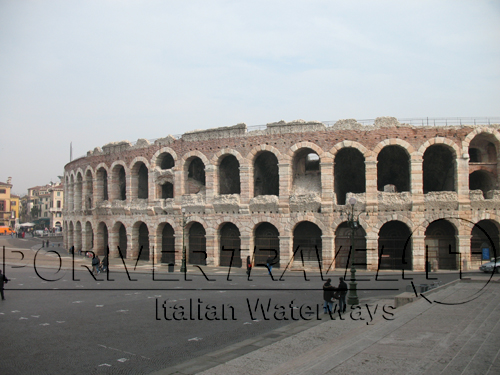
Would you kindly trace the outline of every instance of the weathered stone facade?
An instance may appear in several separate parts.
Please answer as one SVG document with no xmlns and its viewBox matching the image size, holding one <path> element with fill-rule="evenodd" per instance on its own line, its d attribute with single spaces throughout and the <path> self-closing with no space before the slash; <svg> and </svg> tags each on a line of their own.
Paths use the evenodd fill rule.
<svg viewBox="0 0 500 375">
<path fill-rule="evenodd" d="M 235 249 L 232 265 L 241 266 L 248 255 L 259 265 L 271 254 L 282 268 L 318 267 L 318 257 L 324 269 L 344 268 L 354 258 L 359 268 L 424 270 L 426 258 L 434 269 L 472 269 L 480 263 L 480 248 L 498 246 L 500 195 L 498 188 L 500 137 L 499 126 L 413 126 L 401 124 L 394 118 L 377 118 L 372 126 L 359 124 L 356 120 L 340 120 L 332 128 L 318 122 L 271 123 L 264 129 L 249 131 L 244 123 L 229 127 L 188 132 L 178 139 L 170 136 L 151 142 L 141 139 L 133 145 L 127 141 L 108 144 L 65 166 L 64 245 L 103 254 L 107 245 L 112 256 L 118 256 L 118 248 L 127 257 L 149 259 L 159 263 L 180 263 L 184 244 L 189 264 L 229 265 L 232 252 L 221 249 Z M 346 222 L 346 211 L 351 211 L 350 198 L 355 198 L 360 227 L 355 232 L 355 253 L 349 252 L 351 230 Z"/>
</svg>

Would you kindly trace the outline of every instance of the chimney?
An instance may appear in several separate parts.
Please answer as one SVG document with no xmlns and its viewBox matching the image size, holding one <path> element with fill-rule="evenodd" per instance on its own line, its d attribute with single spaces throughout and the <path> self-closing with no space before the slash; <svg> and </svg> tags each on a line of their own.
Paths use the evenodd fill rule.
<svg viewBox="0 0 500 375">
<path fill-rule="evenodd" d="M 8 183 L 10 186 L 12 179 L 12 177 L 8 177 L 7 181 L 7 185 Z"/>
</svg>

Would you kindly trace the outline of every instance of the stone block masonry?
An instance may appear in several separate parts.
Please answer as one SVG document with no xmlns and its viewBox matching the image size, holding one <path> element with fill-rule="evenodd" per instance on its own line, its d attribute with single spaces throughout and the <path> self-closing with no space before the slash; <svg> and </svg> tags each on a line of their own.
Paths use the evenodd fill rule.
<svg viewBox="0 0 500 375">
<path fill-rule="evenodd" d="M 118 256 L 118 246 L 123 256 L 180 265 L 184 245 L 188 263 L 244 267 L 248 256 L 255 265 L 264 265 L 270 256 L 275 267 L 298 269 L 343 269 L 355 261 L 358 268 L 424 270 L 426 262 L 434 269 L 461 270 L 478 268 L 483 248 L 499 249 L 499 227 L 500 192 L 498 187 L 500 138 L 499 125 L 480 126 L 470 125 L 429 127 L 400 124 L 394 117 L 384 117 L 375 119 L 374 125 L 363 125 L 352 119 L 339 121 L 330 128 L 319 122 L 292 121 L 267 124 L 267 128 L 248 131 L 246 124 L 184 133 L 179 139 L 169 135 L 152 143 L 141 138 L 134 144 L 127 141 L 111 143 L 88 152 L 87 156 L 66 164 L 64 175 L 64 246 L 103 254 L 108 245 L 112 257 Z M 350 198 L 355 198 L 354 210 L 361 226 L 355 230 L 353 251 L 346 212 L 352 210 Z"/>
</svg>

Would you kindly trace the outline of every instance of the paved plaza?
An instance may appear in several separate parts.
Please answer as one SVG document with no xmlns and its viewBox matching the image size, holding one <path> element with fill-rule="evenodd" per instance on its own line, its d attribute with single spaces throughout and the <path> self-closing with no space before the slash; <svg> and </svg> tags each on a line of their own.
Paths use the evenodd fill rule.
<svg viewBox="0 0 500 375">
<path fill-rule="evenodd" d="M 2 238 L 0 246 L 5 246 L 5 273 L 11 280 L 6 287 L 6 300 L 0 304 L 0 324 L 2 335 L 0 373 L 17 374 L 85 373 L 108 374 L 135 373 L 176 374 L 254 374 L 258 373 L 283 374 L 372 373 L 398 373 L 402 366 L 416 373 L 457 373 L 455 369 L 470 373 L 498 373 L 499 285 L 495 278 L 483 289 L 487 277 L 478 273 L 466 273 L 463 278 L 472 278 L 476 282 L 459 282 L 457 273 L 432 274 L 443 285 L 455 280 L 454 284 L 428 295 L 429 302 L 421 297 L 415 302 L 393 310 L 394 296 L 404 292 L 411 280 L 403 280 L 398 273 L 385 273 L 377 279 L 373 272 L 359 273 L 360 308 L 334 320 L 322 313 L 321 275 L 299 272 L 273 273 L 273 281 L 265 269 L 255 269 L 249 281 L 244 270 L 213 267 L 202 267 L 205 273 L 189 265 L 186 277 L 176 268 L 174 273 L 167 272 L 167 267 L 157 265 L 153 281 L 151 264 L 141 261 L 112 259 L 109 281 L 106 274 L 99 274 L 96 281 L 83 266 L 90 266 L 90 259 L 77 255 L 73 257 L 54 242 L 47 252 L 38 239 L 21 240 Z M 407 273 L 414 285 L 426 283 L 425 273 Z M 331 274 L 334 285 L 341 273 Z M 476 297 L 472 302 L 460 303 Z"/>
</svg>

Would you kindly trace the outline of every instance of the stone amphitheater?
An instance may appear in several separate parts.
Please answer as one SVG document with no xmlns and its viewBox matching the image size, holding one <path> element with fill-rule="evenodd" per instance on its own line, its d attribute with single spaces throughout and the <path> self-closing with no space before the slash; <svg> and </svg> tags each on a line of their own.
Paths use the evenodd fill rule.
<svg viewBox="0 0 500 375">
<path fill-rule="evenodd" d="M 498 188 L 500 138 L 499 125 L 455 125 L 405 124 L 392 117 L 379 117 L 369 124 L 350 119 L 329 124 L 302 121 L 270 123 L 254 130 L 242 123 L 234 126 L 187 132 L 179 136 L 169 136 L 151 141 L 140 139 L 134 143 L 125 141 L 106 144 L 67 164 L 64 173 L 64 246 L 102 254 L 109 248 L 110 257 L 138 258 L 160 264 L 180 264 L 184 255 L 188 265 L 245 266 L 248 255 L 255 265 L 263 265 L 271 255 L 275 267 L 295 269 L 343 269 L 355 262 L 357 268 L 370 270 L 385 269 L 423 271 L 427 263 L 434 270 L 478 269 L 483 249 L 488 248 L 492 257 L 498 247 L 500 222 L 500 192 Z M 354 221 L 348 221 L 348 215 L 354 213 Z"/>
</svg>

